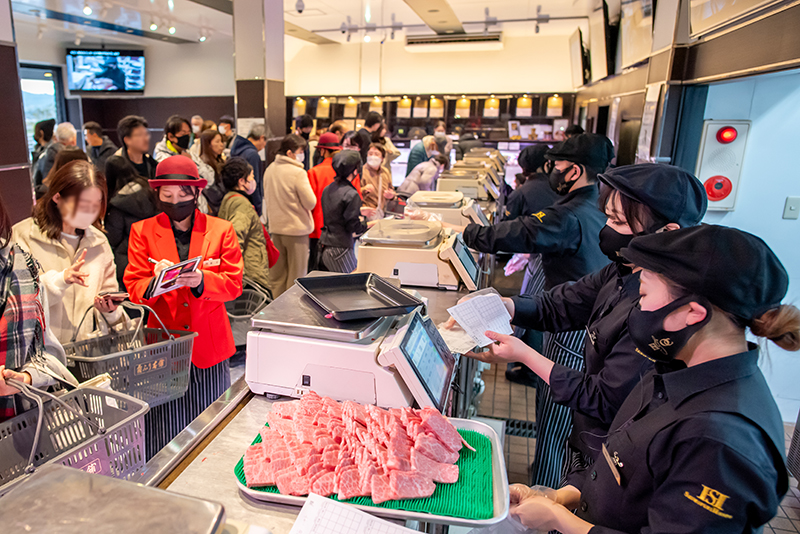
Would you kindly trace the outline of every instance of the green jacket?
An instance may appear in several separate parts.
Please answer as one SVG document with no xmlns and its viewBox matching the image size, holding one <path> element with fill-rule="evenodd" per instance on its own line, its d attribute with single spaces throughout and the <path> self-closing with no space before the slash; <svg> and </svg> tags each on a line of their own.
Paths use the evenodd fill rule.
<svg viewBox="0 0 800 534">
<path fill-rule="evenodd" d="M 218 217 L 231 222 L 236 233 L 242 252 L 244 264 L 244 276 L 256 282 L 264 287 L 269 289 L 268 273 L 269 269 L 266 242 L 262 225 L 250 200 L 242 193 L 232 190 L 225 195 L 220 206 Z"/>
</svg>

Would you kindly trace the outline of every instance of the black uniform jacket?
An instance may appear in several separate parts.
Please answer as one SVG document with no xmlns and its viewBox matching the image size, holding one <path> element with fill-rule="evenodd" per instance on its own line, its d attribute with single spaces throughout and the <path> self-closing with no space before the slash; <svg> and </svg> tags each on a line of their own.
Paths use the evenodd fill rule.
<svg viewBox="0 0 800 534">
<path fill-rule="evenodd" d="M 598 189 L 595 185 L 577 189 L 558 199 L 553 205 L 529 216 L 523 216 L 511 221 L 502 222 L 492 226 L 468 225 L 463 234 L 465 242 L 469 247 L 485 253 L 495 253 L 499 251 L 522 253 L 541 253 L 545 277 L 545 290 L 562 283 L 577 280 L 583 276 L 599 269 L 610 262 L 599 248 L 599 233 L 607 218 L 598 208 Z"/>
<path fill-rule="evenodd" d="M 341 248 L 353 248 L 355 241 L 354 235 L 363 234 L 367 229 L 367 223 L 360 213 L 362 201 L 357 191 L 350 181 L 337 179 L 324 189 L 321 200 L 323 213 L 324 223 L 321 234 L 320 243 L 325 246 Z"/>
<path fill-rule="evenodd" d="M 631 392 L 614 421 L 606 445 L 607 454 L 601 454 L 594 466 L 589 468 L 580 489 L 582 493 L 577 515 L 596 525 L 590 534 L 613 533 L 753 533 L 776 514 L 778 503 L 789 487 L 784 455 L 784 432 L 780 414 L 766 382 L 758 366 L 758 350 L 753 344 L 748 352 L 665 373 L 653 371 Z"/>
<path fill-rule="evenodd" d="M 540 173 L 535 173 L 509 195 L 506 204 L 503 220 L 512 220 L 524 215 L 532 215 L 551 205 L 558 200 L 558 195 L 549 185 L 547 175 Z"/>
<path fill-rule="evenodd" d="M 587 328 L 584 351 L 585 371 L 578 371 L 556 363 L 550 375 L 551 394 L 555 402 L 573 409 L 573 428 L 570 440 L 572 446 L 591 456 L 596 457 L 610 425 L 629 393 L 652 368 L 652 362 L 636 352 L 627 330 L 628 315 L 639 299 L 639 276 L 623 265 L 612 263 L 598 271 L 583 277 L 579 281 L 566 283 L 534 296 L 514 296 L 515 312 L 512 323 L 517 326 L 543 331 L 558 332 Z"/>
</svg>

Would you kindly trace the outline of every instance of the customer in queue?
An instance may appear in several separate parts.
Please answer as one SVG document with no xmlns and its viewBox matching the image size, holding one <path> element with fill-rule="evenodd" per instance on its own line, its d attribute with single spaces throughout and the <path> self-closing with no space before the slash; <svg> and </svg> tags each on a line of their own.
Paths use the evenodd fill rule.
<svg viewBox="0 0 800 534">
<path fill-rule="evenodd" d="M 128 163 L 136 170 L 137 174 L 147 180 L 154 178 L 157 162 L 149 153 L 150 135 L 147 121 L 142 117 L 134 115 L 129 115 L 120 120 L 117 127 L 118 138 L 122 141 L 122 147 L 107 161 L 106 170 L 107 179 L 116 184 L 122 183 L 115 174 L 116 170 L 125 168 L 124 163 Z M 125 161 L 116 161 L 112 167 L 109 163 L 116 158 L 120 158 Z M 120 186 L 115 189 L 111 189 L 108 194 L 112 195 Z"/>
<path fill-rule="evenodd" d="M 308 179 L 317 202 L 312 210 L 312 215 L 315 227 L 309 236 L 309 271 L 319 269 L 319 250 L 318 246 L 322 228 L 324 223 L 321 200 L 324 189 L 334 181 L 336 174 L 332 166 L 332 159 L 341 149 L 337 135 L 328 131 L 320 136 L 315 153 L 323 157 L 321 162 L 308 171 Z M 360 187 L 359 179 L 355 180 Z"/>
<path fill-rule="evenodd" d="M 256 182 L 253 169 L 243 158 L 235 157 L 225 162 L 221 169 L 221 180 L 226 192 L 219 210 L 219 218 L 229 221 L 233 226 L 242 252 L 244 269 L 244 276 L 269 290 L 269 261 L 267 251 L 267 244 L 263 226 L 249 198 L 254 192 L 256 188 Z"/>
<path fill-rule="evenodd" d="M 73 161 L 56 171 L 46 195 L 35 205 L 33 216 L 16 224 L 13 229 L 13 239 L 42 265 L 41 282 L 48 295 L 50 321 L 48 326 L 61 343 L 85 339 L 95 330 L 94 323 L 101 332 L 107 332 L 108 326 L 121 327 L 125 317 L 124 311 L 110 298 L 99 293 L 119 291 L 113 253 L 101 227 L 107 204 L 106 184 L 103 176 L 89 161 Z M 77 330 L 83 316 L 93 305 L 95 321 L 88 320 Z"/>
<path fill-rule="evenodd" d="M 31 169 L 35 170 L 37 167 L 37 163 L 42 154 L 43 154 L 52 141 L 54 130 L 56 123 L 55 119 L 48 119 L 35 123 L 33 137 L 35 144 L 34 150 L 31 153 Z"/>
<path fill-rule="evenodd" d="M 394 198 L 394 189 L 392 185 L 392 179 L 390 171 L 385 168 L 384 163 L 387 153 L 383 145 L 374 143 L 369 146 L 366 165 L 362 167 L 360 180 L 364 206 L 370 208 L 376 208 L 382 210 L 386 198 Z"/>
<path fill-rule="evenodd" d="M 136 169 L 124 157 L 113 157 L 107 164 L 107 173 L 116 177 L 117 190 L 110 195 L 105 221 L 105 228 L 108 240 L 114 254 L 114 261 L 116 265 L 118 283 L 120 288 L 124 288 L 123 276 L 128 263 L 129 237 L 134 223 L 154 216 L 158 213 L 155 195 L 146 178 L 140 175 Z"/>
<path fill-rule="evenodd" d="M 639 300 L 639 275 L 620 255 L 620 250 L 637 236 L 676 230 L 698 225 L 706 213 L 707 201 L 705 190 L 697 178 L 680 168 L 666 165 L 640 164 L 612 169 L 598 176 L 602 183 L 600 201 L 608 218 L 600 233 L 600 248 L 612 262 L 601 270 L 537 295 L 524 295 L 504 300 L 513 317 L 512 324 L 550 332 L 584 329 L 588 332 L 584 347 L 585 369 L 574 369 L 553 363 L 538 354 L 534 370 L 549 387 L 554 401 L 573 410 L 573 428 L 568 441 L 568 461 L 562 482 L 566 482 L 595 461 L 611 423 L 625 399 L 643 375 L 652 369 L 652 362 L 638 354 L 629 332 L 628 317 Z"/>
<path fill-rule="evenodd" d="M 444 134 L 438 133 L 432 136 L 426 136 L 416 145 L 410 150 L 407 164 L 406 177 L 421 163 L 425 162 L 438 155 L 443 154 L 449 161 L 449 157 L 446 152 L 447 148 L 448 139 Z"/>
<path fill-rule="evenodd" d="M 421 163 L 415 167 L 413 171 L 409 174 L 398 188 L 398 192 L 406 193 L 409 196 L 418 191 L 435 191 L 438 178 L 443 171 L 449 169 L 449 159 L 445 156 L 441 154 L 437 154 L 428 160 Z"/>
<path fill-rule="evenodd" d="M 70 122 L 65 122 L 59 124 L 56 128 L 52 141 L 47 147 L 39 158 L 36 168 L 34 170 L 34 187 L 38 187 L 42 185 L 44 179 L 49 173 L 55 162 L 56 156 L 63 148 L 70 147 L 75 147 L 77 144 L 77 132 L 74 126 Z"/>
<path fill-rule="evenodd" d="M 164 136 L 160 142 L 156 145 L 154 152 L 154 158 L 159 163 L 174 155 L 182 155 L 191 159 L 198 168 L 199 176 L 203 178 L 209 186 L 214 183 L 214 170 L 199 157 L 193 154 L 188 150 L 191 144 L 191 129 L 189 121 L 178 115 L 173 115 L 167 119 L 164 129 Z M 207 206 L 204 197 L 200 196 L 198 206 L 201 211 L 207 212 Z"/>
<path fill-rule="evenodd" d="M 275 297 L 280 296 L 294 284 L 295 279 L 306 275 L 309 261 L 309 236 L 315 227 L 311 210 L 316 206 L 316 198 L 300 159 L 305 147 L 305 141 L 299 136 L 291 134 L 283 138 L 274 162 L 264 172 L 264 188 L 269 232 L 280 255 L 270 274 L 270 285 Z"/>
<path fill-rule="evenodd" d="M 367 116 L 364 123 L 364 127 L 357 132 L 361 139 L 360 148 L 360 153 L 362 160 L 362 165 L 367 163 L 367 153 L 372 143 L 372 137 L 374 133 L 380 130 L 383 125 L 383 117 L 381 113 L 374 111 L 370 111 Z"/>
<path fill-rule="evenodd" d="M 84 151 L 77 147 L 68 147 L 60 151 L 56 157 L 54 165 L 51 167 L 50 171 L 43 181 L 44 186 L 49 187 L 57 171 L 72 161 L 89 161 L 89 158 Z"/>
<path fill-rule="evenodd" d="M 262 124 L 256 124 L 251 127 L 246 138 L 239 135 L 237 135 L 231 144 L 230 157 L 243 157 L 253 168 L 255 178 L 257 182 L 257 186 L 254 194 L 250 196 L 250 199 L 260 217 L 265 214 L 263 180 L 263 165 L 259 152 L 265 149 L 267 143 L 266 138 L 266 127 Z M 220 125 L 224 124 L 221 120 Z"/>
<path fill-rule="evenodd" d="M 223 140 L 227 149 L 230 149 L 232 143 L 236 136 L 234 118 L 228 115 L 224 115 L 218 122 L 217 129 L 223 136 Z"/>
<path fill-rule="evenodd" d="M 559 531 L 565 534 L 641 532 L 664 533 L 757 532 L 774 517 L 789 485 L 784 453 L 784 430 L 781 415 L 759 366 L 759 349 L 746 335 L 769 339 L 785 350 L 800 350 L 800 311 L 792 305 L 781 304 L 789 285 L 788 273 L 770 248 L 760 238 L 736 229 L 711 225 L 700 226 L 637 237 L 619 252 L 626 262 L 640 267 L 640 303 L 630 311 L 628 330 L 638 356 L 655 361 L 655 369 L 647 374 L 624 401 L 610 427 L 595 465 L 583 477 L 557 492 L 554 500 L 533 495 L 525 486 L 512 486 L 512 512 L 527 528 Z M 490 347 L 495 354 L 514 352 L 525 361 L 533 354 L 505 336 L 491 335 L 499 344 Z"/>
<path fill-rule="evenodd" d="M 66 367 L 66 357 L 62 347 L 48 326 L 49 322 L 47 292 L 42 289 L 37 261 L 26 251 L 13 242 L 11 220 L 3 202 L 0 197 L 0 422 L 16 416 L 14 396 L 19 391 L 6 380 L 14 379 L 41 389 L 55 384 L 59 380 L 77 387 L 77 382 Z"/>
<path fill-rule="evenodd" d="M 232 333 L 224 303 L 233 300 L 242 293 L 243 260 L 236 233 L 230 222 L 203 214 L 197 208 L 197 201 L 205 184 L 192 160 L 184 156 L 172 156 L 163 160 L 156 169 L 156 178 L 149 183 L 155 191 L 160 214 L 133 224 L 129 242 L 128 265 L 124 275 L 124 281 L 132 302 L 145 304 L 153 308 L 168 329 L 199 333 L 193 344 L 190 383 L 185 396 L 151 409 L 145 425 L 147 459 L 161 449 L 230 386 L 229 359 L 235 351 Z M 176 277 L 178 288 L 154 297 L 155 282 L 162 271 L 175 264 L 198 256 L 202 258 L 197 270 Z M 157 328 L 158 320 L 151 315 L 147 324 Z"/>
<path fill-rule="evenodd" d="M 312 163 L 311 152 L 310 139 L 314 124 L 314 120 L 310 115 L 305 114 L 295 118 L 295 134 L 303 138 L 306 144 L 304 150 L 303 155 L 296 158 L 303 164 L 304 170 L 308 171 Z"/>
<path fill-rule="evenodd" d="M 385 123 L 383 123 L 380 129 L 373 133 L 372 138 L 372 143 L 382 145 L 386 152 L 383 164 L 391 176 L 391 163 L 401 155 L 400 151 L 396 147 L 391 140 L 388 129 Z"/>
<path fill-rule="evenodd" d="M 207 201 L 210 215 L 217 216 L 222 199 L 226 192 L 225 188 L 222 184 L 220 174 L 221 168 L 224 162 L 224 143 L 222 139 L 222 135 L 214 129 L 210 129 L 203 131 L 200 135 L 200 159 L 211 168 L 214 174 L 214 182 L 203 191 L 203 195 Z"/>
<path fill-rule="evenodd" d="M 322 204 L 324 220 L 320 244 L 322 250 L 321 261 L 327 270 L 334 272 L 351 273 L 356 269 L 355 236 L 365 233 L 369 225 L 362 213 L 362 199 L 351 183 L 356 176 L 361 165 L 360 155 L 353 151 L 342 151 L 333 157 L 332 166 L 335 172 L 335 181 L 326 188 L 322 195 Z"/>
<path fill-rule="evenodd" d="M 599 247 L 599 234 L 606 218 L 598 208 L 597 175 L 604 171 L 614 155 L 610 140 L 603 135 L 585 134 L 573 138 L 551 149 L 545 156 L 554 163 L 549 180 L 550 186 L 560 197 L 553 205 L 529 216 L 524 216 L 487 227 L 471 224 L 464 229 L 463 237 L 468 247 L 487 253 L 501 251 L 520 253 L 541 254 L 546 291 L 566 282 L 573 282 L 606 266 L 610 262 Z M 536 395 L 537 444 L 532 471 L 533 484 L 556 486 L 561 478 L 566 444 L 572 425 L 572 412 L 567 408 L 555 403 L 546 384 L 539 384 Z M 584 366 L 583 352 L 585 328 L 544 334 L 544 353 L 547 358 L 568 368 L 579 370 Z"/>
<path fill-rule="evenodd" d="M 104 134 L 101 126 L 97 122 L 89 121 L 83 125 L 84 137 L 87 146 L 89 159 L 101 172 L 103 172 L 107 161 L 119 148 Z M 110 185 L 109 189 L 114 189 Z"/>
<path fill-rule="evenodd" d="M 447 142 L 443 154 L 449 158 L 452 152 L 453 148 L 453 144 L 452 140 L 447 136 L 446 125 L 445 121 L 440 120 L 435 123 L 434 129 L 434 135 L 441 135 L 447 137 Z"/>
</svg>

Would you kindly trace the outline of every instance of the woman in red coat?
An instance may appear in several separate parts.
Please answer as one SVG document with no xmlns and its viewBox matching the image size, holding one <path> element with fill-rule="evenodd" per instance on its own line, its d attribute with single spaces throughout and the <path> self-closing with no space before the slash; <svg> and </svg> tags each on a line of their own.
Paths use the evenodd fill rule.
<svg viewBox="0 0 800 534">
<path fill-rule="evenodd" d="M 147 459 L 151 457 L 170 441 L 207 407 L 230 387 L 229 360 L 235 350 L 230 324 L 224 304 L 242 294 L 243 260 L 236 234 L 230 222 L 205 215 L 196 209 L 197 197 L 206 184 L 198 175 L 198 169 L 191 159 L 183 156 L 172 156 L 158 164 L 155 179 L 148 181 L 156 192 L 160 214 L 133 224 L 129 240 L 128 263 L 123 280 L 133 302 L 146 304 L 155 310 L 168 329 L 199 333 L 193 344 L 190 386 L 184 397 L 151 409 L 146 420 Z M 202 260 L 197 271 L 178 276 L 178 289 L 153 297 L 154 281 L 165 267 L 202 255 Z M 149 317 L 149 326 L 157 328 L 158 324 L 154 317 Z"/>
</svg>

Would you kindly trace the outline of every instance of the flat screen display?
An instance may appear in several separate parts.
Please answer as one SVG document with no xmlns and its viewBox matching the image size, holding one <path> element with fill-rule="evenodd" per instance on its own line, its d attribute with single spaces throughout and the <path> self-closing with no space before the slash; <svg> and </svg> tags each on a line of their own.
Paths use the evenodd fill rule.
<svg viewBox="0 0 800 534">
<path fill-rule="evenodd" d="M 696 36 L 733 20 L 756 9 L 777 2 L 774 0 L 690 0 L 690 31 L 692 36 Z"/>
<path fill-rule="evenodd" d="M 474 211 L 482 226 L 489 226 L 490 224 L 488 220 L 481 207 L 475 202 L 472 207 Z"/>
<path fill-rule="evenodd" d="M 472 254 L 464 242 L 461 234 L 458 234 L 453 244 L 454 251 L 459 260 L 463 265 L 472 281 L 477 285 L 480 270 Z M 481 209 L 476 206 L 479 211 Z"/>
<path fill-rule="evenodd" d="M 621 6 L 621 27 L 620 31 L 622 68 L 628 67 L 649 57 L 652 46 L 653 16 L 653 0 L 623 0 Z"/>
<path fill-rule="evenodd" d="M 415 314 L 400 346 L 401 350 L 430 397 L 438 409 L 442 410 L 449 387 L 448 381 L 455 363 L 454 357 L 446 350 L 443 340 L 439 346 L 434 342 L 434 335 L 439 336 L 432 324 L 428 325 L 419 314 Z"/>
<path fill-rule="evenodd" d="M 600 7 L 592 12 L 589 16 L 590 48 L 591 74 L 591 79 L 593 82 L 604 78 L 609 75 L 608 68 L 606 40 L 607 20 L 605 2 L 602 2 Z"/>
<path fill-rule="evenodd" d="M 143 92 L 145 87 L 145 59 L 143 50 L 103 50 L 69 49 L 67 53 L 67 83 L 70 91 L 99 92 Z"/>
<path fill-rule="evenodd" d="M 588 80 L 587 66 L 585 63 L 585 56 L 581 30 L 579 28 L 569 39 L 569 46 L 571 62 L 572 83 L 575 88 L 583 86 Z"/>
</svg>

